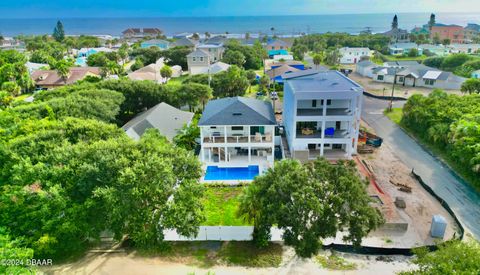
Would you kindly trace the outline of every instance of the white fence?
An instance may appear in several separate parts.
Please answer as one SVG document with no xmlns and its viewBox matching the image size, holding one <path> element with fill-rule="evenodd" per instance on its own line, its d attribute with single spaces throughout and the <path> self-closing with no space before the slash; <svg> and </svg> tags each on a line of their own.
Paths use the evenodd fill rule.
<svg viewBox="0 0 480 275">
<path fill-rule="evenodd" d="M 164 236 L 165 236 L 164 240 L 169 241 L 247 241 L 252 240 L 253 226 L 200 226 L 198 235 L 196 237 L 190 238 L 180 235 L 174 230 L 164 230 Z M 283 231 L 275 227 L 271 227 L 271 241 L 282 241 L 282 237 Z"/>
</svg>

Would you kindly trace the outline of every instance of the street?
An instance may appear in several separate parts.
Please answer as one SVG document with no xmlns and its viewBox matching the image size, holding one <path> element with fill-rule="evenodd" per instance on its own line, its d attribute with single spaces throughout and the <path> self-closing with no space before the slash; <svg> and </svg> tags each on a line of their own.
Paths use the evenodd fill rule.
<svg viewBox="0 0 480 275">
<path fill-rule="evenodd" d="M 383 110 L 387 107 L 388 101 L 375 99 L 364 96 L 364 101 L 362 113 L 362 119 L 370 125 L 384 140 L 404 163 L 415 170 L 430 187 L 442 198 L 448 203 L 464 227 L 466 231 L 471 233 L 478 240 L 480 240 L 480 195 L 471 187 L 460 179 L 455 176 L 450 169 L 437 160 L 427 152 L 394 123 L 383 115 Z M 403 101 L 394 102 L 394 107 L 402 107 Z"/>
</svg>

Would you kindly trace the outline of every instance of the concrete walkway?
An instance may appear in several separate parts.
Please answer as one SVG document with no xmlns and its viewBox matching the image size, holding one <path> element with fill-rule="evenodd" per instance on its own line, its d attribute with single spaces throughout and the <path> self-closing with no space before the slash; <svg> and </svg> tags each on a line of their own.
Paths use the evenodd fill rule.
<svg viewBox="0 0 480 275">
<path fill-rule="evenodd" d="M 402 130 L 385 116 L 382 114 L 387 105 L 387 101 L 364 97 L 364 105 L 362 115 L 362 119 L 368 123 L 384 140 L 404 163 L 415 170 L 430 187 L 442 198 L 448 203 L 464 227 L 467 233 L 471 233 L 477 240 L 480 240 L 480 195 L 471 187 L 453 174 L 451 170 L 428 153 Z M 405 102 L 395 102 L 393 107 L 402 107 Z"/>
</svg>

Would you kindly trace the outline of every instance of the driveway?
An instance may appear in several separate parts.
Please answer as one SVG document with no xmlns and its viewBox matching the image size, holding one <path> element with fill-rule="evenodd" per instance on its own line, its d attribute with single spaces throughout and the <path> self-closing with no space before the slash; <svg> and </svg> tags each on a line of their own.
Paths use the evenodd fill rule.
<svg viewBox="0 0 480 275">
<path fill-rule="evenodd" d="M 422 178 L 440 197 L 446 201 L 457 216 L 467 232 L 469 232 L 478 240 L 480 240 L 480 195 L 471 187 L 453 174 L 451 170 L 428 153 L 396 125 L 383 115 L 383 111 L 387 105 L 387 101 L 375 99 L 364 96 L 364 102 L 362 114 L 362 119 L 367 122 L 386 143 L 395 151 L 397 156 L 407 165 L 415 170 Z M 402 107 L 404 102 L 398 101 L 394 103 L 394 107 Z"/>
</svg>

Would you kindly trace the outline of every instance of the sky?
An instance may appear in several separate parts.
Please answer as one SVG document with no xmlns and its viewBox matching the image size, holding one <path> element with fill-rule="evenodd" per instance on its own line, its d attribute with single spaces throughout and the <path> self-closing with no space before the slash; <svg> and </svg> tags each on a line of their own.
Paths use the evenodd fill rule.
<svg viewBox="0 0 480 275">
<path fill-rule="evenodd" d="M 182 16 L 186 17 L 217 16 L 279 15 L 326 14 L 382 13 L 427 12 L 480 12 L 480 0 L 474 0 L 340 0 L 173 0 L 51 0 L 0 0 L 0 13 L 2 18 L 61 18 L 84 17 L 147 17 Z"/>
</svg>

